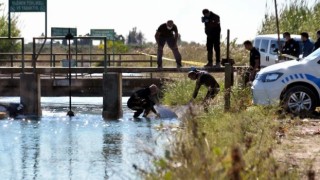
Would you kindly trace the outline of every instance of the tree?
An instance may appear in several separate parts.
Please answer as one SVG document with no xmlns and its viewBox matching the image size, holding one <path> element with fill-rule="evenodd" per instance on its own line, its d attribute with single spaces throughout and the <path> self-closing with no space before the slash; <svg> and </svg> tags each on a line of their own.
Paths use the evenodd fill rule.
<svg viewBox="0 0 320 180">
<path fill-rule="evenodd" d="M 135 27 L 130 31 L 129 32 L 129 33 L 127 37 L 127 44 L 132 45 L 140 45 L 140 46 L 144 44 L 145 42 L 144 34 L 141 31 L 137 32 L 137 28 Z"/>
<path fill-rule="evenodd" d="M 8 40 L 4 40 L 0 41 L 0 53 L 11 52 L 16 52 L 19 50 L 21 50 L 21 42 L 17 41 L 18 40 L 6 39 Z M 0 18 L 0 36 L 3 37 L 8 37 L 8 17 L 4 15 L 3 14 Z M 20 37 L 20 31 L 17 27 L 17 24 L 18 18 L 14 16 L 11 20 L 11 37 Z M 0 55 L 0 60 L 8 59 L 7 55 Z M 0 4 L 0 12 L 3 12 L 3 4 Z"/>
<path fill-rule="evenodd" d="M 316 37 L 315 34 L 318 29 L 318 25 L 320 13 L 320 2 L 314 2 L 314 5 L 310 6 L 305 0 L 296 0 L 289 3 L 285 5 L 279 12 L 279 24 L 280 32 L 284 32 L 288 31 L 292 34 L 299 34 L 302 32 L 307 32 L 314 38 Z M 265 17 L 257 34 L 273 34 L 277 33 L 276 23 L 276 19 L 275 15 L 266 12 Z"/>
</svg>

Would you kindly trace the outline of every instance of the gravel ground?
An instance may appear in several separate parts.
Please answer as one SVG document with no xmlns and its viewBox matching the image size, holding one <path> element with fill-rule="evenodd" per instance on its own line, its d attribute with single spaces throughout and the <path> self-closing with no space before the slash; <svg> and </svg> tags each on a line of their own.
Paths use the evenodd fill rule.
<svg viewBox="0 0 320 180">
<path fill-rule="evenodd" d="M 279 130 L 279 141 L 277 146 L 274 151 L 274 154 L 278 161 L 287 165 L 293 168 L 297 168 L 302 179 L 309 179 L 310 173 L 314 173 L 316 179 L 320 179 L 320 119 L 314 120 L 304 119 L 297 122 L 292 123 L 291 122 L 289 126 L 285 126 Z"/>
</svg>

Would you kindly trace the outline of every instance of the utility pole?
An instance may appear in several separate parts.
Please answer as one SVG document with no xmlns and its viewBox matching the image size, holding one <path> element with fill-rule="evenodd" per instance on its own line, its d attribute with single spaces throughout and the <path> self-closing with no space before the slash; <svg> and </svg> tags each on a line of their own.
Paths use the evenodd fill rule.
<svg viewBox="0 0 320 180">
<path fill-rule="evenodd" d="M 280 39 L 280 35 L 279 22 L 278 13 L 277 4 L 277 0 L 274 0 L 275 5 L 275 9 L 276 23 L 277 30 L 278 40 L 278 48 L 281 54 L 282 51 L 282 48 Z"/>
</svg>

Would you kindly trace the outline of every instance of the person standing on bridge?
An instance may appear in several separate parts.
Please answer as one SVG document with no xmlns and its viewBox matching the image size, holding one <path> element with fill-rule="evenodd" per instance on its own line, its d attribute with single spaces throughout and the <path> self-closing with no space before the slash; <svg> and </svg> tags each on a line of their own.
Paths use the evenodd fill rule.
<svg viewBox="0 0 320 180">
<path fill-rule="evenodd" d="M 129 108 L 136 111 L 133 116 L 134 118 L 138 118 L 140 115 L 140 114 L 144 112 L 143 117 L 147 117 L 150 111 L 151 111 L 157 115 L 157 117 L 160 117 L 159 113 L 155 110 L 154 106 L 158 101 L 157 95 L 158 91 L 158 87 L 155 85 L 153 84 L 149 86 L 149 87 L 141 89 L 133 93 L 128 100 L 127 103 L 128 108 Z"/>
<path fill-rule="evenodd" d="M 182 67 L 181 60 L 181 55 L 178 49 L 177 42 L 179 36 L 177 27 L 172 20 L 168 20 L 167 23 L 161 24 L 158 28 L 155 35 L 155 39 L 157 43 L 158 47 L 157 54 L 157 60 L 158 68 L 162 68 L 162 63 L 163 49 L 166 42 L 172 51 L 174 55 L 176 61 L 177 67 L 178 68 Z"/>
<path fill-rule="evenodd" d="M 212 12 L 207 9 L 203 9 L 202 14 L 203 12 L 202 22 L 204 23 L 205 27 L 205 33 L 207 36 L 207 40 L 206 44 L 207 50 L 207 57 L 208 63 L 203 67 L 213 67 L 213 48 L 215 51 L 216 63 L 215 67 L 220 67 L 220 37 L 221 33 L 220 18 L 218 15 Z"/>
<path fill-rule="evenodd" d="M 208 89 L 207 93 L 203 101 L 204 105 L 205 111 L 208 111 L 209 102 L 217 95 L 220 90 L 220 87 L 215 78 L 207 72 L 205 71 L 200 71 L 196 69 L 191 70 L 193 71 L 189 71 L 188 76 L 191 80 L 196 80 L 196 84 L 192 97 L 193 98 L 189 101 L 191 102 L 197 97 L 199 90 L 202 85 L 206 86 Z"/>
</svg>

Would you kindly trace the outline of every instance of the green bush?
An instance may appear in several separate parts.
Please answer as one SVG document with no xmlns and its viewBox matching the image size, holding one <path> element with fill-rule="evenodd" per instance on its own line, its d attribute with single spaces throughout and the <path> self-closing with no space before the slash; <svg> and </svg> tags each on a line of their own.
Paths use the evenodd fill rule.
<svg viewBox="0 0 320 180">
<path fill-rule="evenodd" d="M 155 169 L 150 173 L 145 174 L 147 179 L 252 179 L 298 179 L 298 172 L 294 169 L 290 170 L 287 166 L 280 165 L 273 156 L 273 150 L 278 140 L 277 131 L 281 125 L 276 119 L 276 107 L 267 107 L 253 106 L 251 103 L 251 92 L 249 88 L 233 87 L 231 95 L 231 111 L 224 111 L 224 89 L 222 89 L 211 105 L 208 112 L 203 112 L 200 106 L 194 105 L 189 107 L 190 111 L 182 118 L 182 129 L 176 135 L 175 141 L 169 147 L 164 158 L 159 157 L 154 159 L 155 165 Z M 171 84 L 167 84 L 164 94 L 164 102 L 173 105 L 185 104 L 191 95 L 194 85 L 187 80 L 180 80 Z M 204 95 L 199 93 L 199 99 Z M 202 88 L 203 94 L 206 88 Z"/>
</svg>

